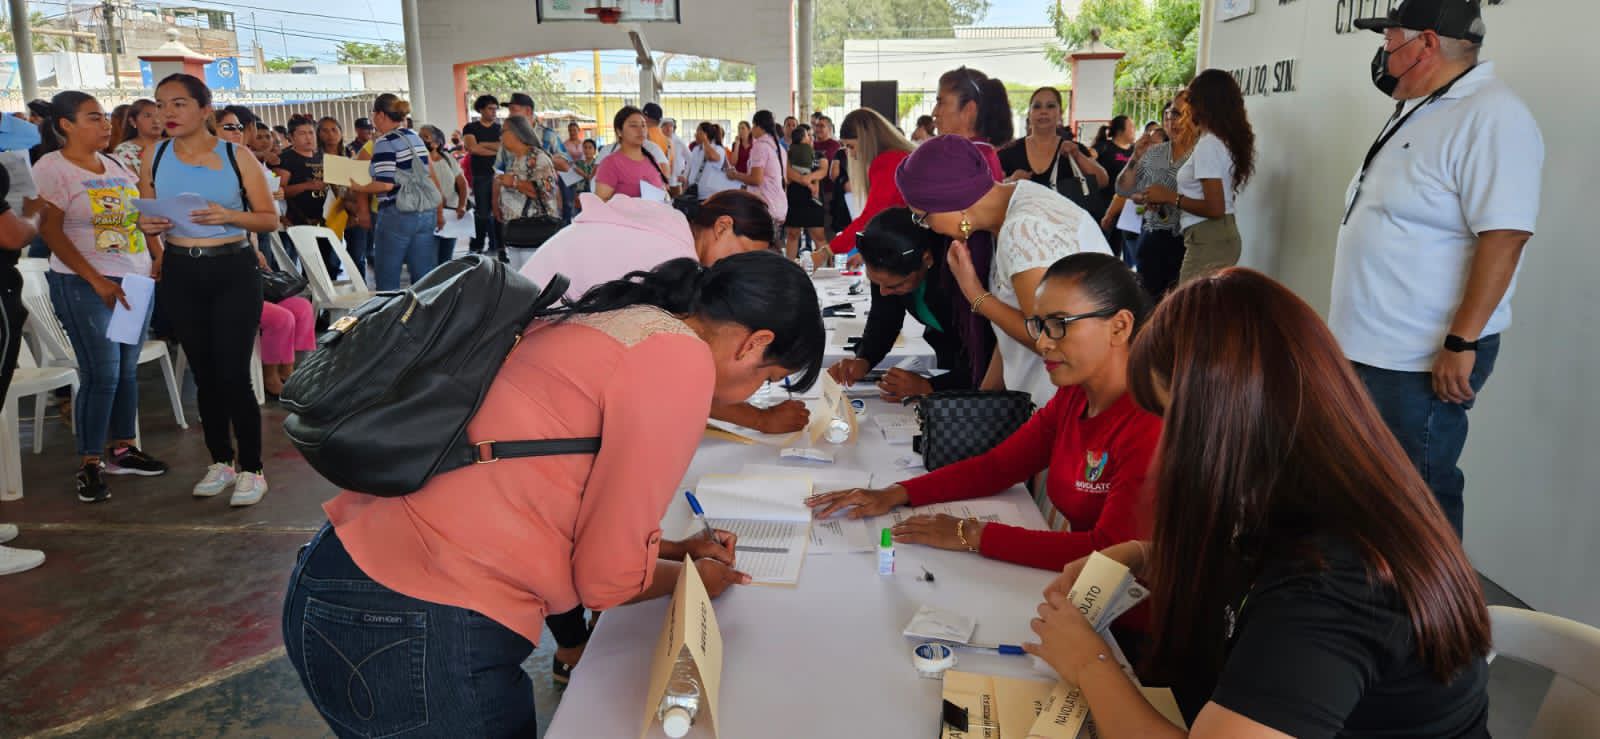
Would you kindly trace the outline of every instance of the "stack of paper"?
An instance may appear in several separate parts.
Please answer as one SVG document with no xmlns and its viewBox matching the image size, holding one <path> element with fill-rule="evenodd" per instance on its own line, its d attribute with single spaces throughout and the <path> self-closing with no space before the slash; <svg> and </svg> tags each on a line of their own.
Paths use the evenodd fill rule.
<svg viewBox="0 0 1600 739">
<path fill-rule="evenodd" d="M 810 535 L 812 514 L 805 502 L 812 492 L 811 479 L 801 476 L 708 475 L 701 478 L 695 492 L 712 526 L 737 534 L 735 568 L 750 575 L 755 584 L 796 585 Z"/>
<path fill-rule="evenodd" d="M 877 539 L 865 520 L 834 517 L 829 519 L 813 521 L 807 555 L 873 552 L 877 547 Z M 808 479 L 814 492 L 819 493 L 870 487 L 873 475 L 865 471 L 834 468 L 818 468 L 814 469 L 752 463 L 744 466 L 741 473 L 746 476 L 798 476 Z"/>
</svg>

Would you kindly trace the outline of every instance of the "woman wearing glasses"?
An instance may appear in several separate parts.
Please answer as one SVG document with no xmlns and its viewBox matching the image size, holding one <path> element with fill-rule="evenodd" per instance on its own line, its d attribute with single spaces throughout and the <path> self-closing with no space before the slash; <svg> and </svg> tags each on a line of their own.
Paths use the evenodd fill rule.
<svg viewBox="0 0 1600 739">
<path fill-rule="evenodd" d="M 1055 386 L 1035 350 L 1034 338 L 1025 330 L 1025 317 L 1041 314 L 1034 305 L 1036 292 L 1047 268 L 1064 257 L 1081 252 L 1111 253 L 1094 217 L 1057 192 L 1032 182 L 996 183 L 991 176 L 987 159 L 975 144 L 960 136 L 946 135 L 924 142 L 897 169 L 896 182 L 917 223 L 953 240 L 947 254 L 948 276 L 959 288 L 970 317 L 991 325 L 995 338 L 993 352 L 970 327 L 961 336 L 980 363 L 989 357 L 981 388 L 1028 391 L 1041 408 L 1055 395 Z M 994 246 L 990 262 L 986 265 L 968 242 L 992 235 Z"/>
<path fill-rule="evenodd" d="M 1011 436 L 989 452 L 879 490 L 857 489 L 820 494 L 808 501 L 821 519 L 847 508 L 850 519 L 879 515 L 903 504 L 912 506 L 995 495 L 1047 469 L 1047 497 L 1039 502 L 1052 531 L 1039 531 L 942 515 L 918 515 L 894 527 L 895 541 L 977 552 L 990 558 L 1051 570 L 1099 549 L 1137 537 L 1145 514 L 1140 494 L 1161 432 L 1161 420 L 1137 407 L 1128 393 L 1127 369 L 1132 342 L 1147 313 L 1148 301 L 1131 270 L 1110 254 L 1076 254 L 1053 263 L 1039 285 L 1034 314 L 1024 321 L 1058 391 L 1048 405 Z"/>
</svg>

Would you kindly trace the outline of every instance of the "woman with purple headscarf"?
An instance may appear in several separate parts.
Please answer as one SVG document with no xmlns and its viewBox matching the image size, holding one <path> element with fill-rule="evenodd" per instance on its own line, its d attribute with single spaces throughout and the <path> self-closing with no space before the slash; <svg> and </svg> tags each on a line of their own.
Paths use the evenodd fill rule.
<svg viewBox="0 0 1600 739">
<path fill-rule="evenodd" d="M 946 135 L 925 141 L 897 168 L 896 181 L 918 224 L 953 239 L 946 260 L 950 276 L 959 288 L 961 307 L 969 307 L 970 315 L 992 325 L 996 346 L 981 388 L 1029 391 L 1038 407 L 1044 407 L 1057 390 L 1037 356 L 1024 320 L 1033 314 L 1035 293 L 1047 268 L 1062 257 L 1081 252 L 1112 253 L 1093 216 L 1052 189 L 1028 181 L 995 183 L 986 157 L 974 143 L 960 136 Z M 992 258 L 983 264 L 977 242 L 993 242 Z M 963 333 L 969 347 L 978 347 L 979 336 Z"/>
</svg>

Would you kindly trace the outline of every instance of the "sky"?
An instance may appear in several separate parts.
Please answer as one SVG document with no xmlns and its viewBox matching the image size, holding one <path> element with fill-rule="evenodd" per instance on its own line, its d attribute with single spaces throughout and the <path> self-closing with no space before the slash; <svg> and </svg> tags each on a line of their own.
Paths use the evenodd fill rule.
<svg viewBox="0 0 1600 739">
<path fill-rule="evenodd" d="M 378 43 L 386 40 L 399 41 L 403 38 L 399 3 L 395 0 L 344 0 L 332 4 L 325 0 L 190 0 L 186 4 L 234 11 L 242 56 L 250 57 L 257 37 L 268 57 L 308 58 L 320 61 L 333 61 L 337 43 L 344 40 Z M 991 12 L 982 20 L 982 25 L 1037 25 L 1046 23 L 1045 11 L 1053 0 L 991 0 Z M 29 0 L 29 8 L 50 16 L 63 14 L 67 0 Z M 618 51 L 603 55 L 603 62 L 630 63 L 631 52 Z M 572 57 L 575 63 L 588 64 L 593 57 L 585 54 Z M 529 2 L 529 22 L 533 21 L 533 7 Z"/>
</svg>

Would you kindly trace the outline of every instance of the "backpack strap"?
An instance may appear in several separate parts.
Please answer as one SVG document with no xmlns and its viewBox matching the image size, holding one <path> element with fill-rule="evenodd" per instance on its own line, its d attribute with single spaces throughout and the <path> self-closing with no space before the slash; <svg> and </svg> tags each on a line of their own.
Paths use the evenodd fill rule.
<svg viewBox="0 0 1600 739">
<path fill-rule="evenodd" d="M 161 162 L 172 143 L 172 139 L 165 139 L 159 143 L 157 150 L 152 162 L 152 182 L 151 180 L 152 190 L 155 186 L 155 181 Z"/>
<path fill-rule="evenodd" d="M 529 441 L 483 442 L 461 446 L 461 452 L 469 464 L 486 464 L 505 459 L 586 454 L 597 454 L 601 447 L 601 439 L 597 437 L 554 439 Z"/>
<path fill-rule="evenodd" d="M 231 166 L 237 182 L 243 208 L 247 213 L 251 211 L 249 199 L 243 182 L 242 175 L 235 153 L 235 145 L 230 142 L 225 142 L 227 145 L 225 149 L 227 153 L 226 157 Z"/>
</svg>

